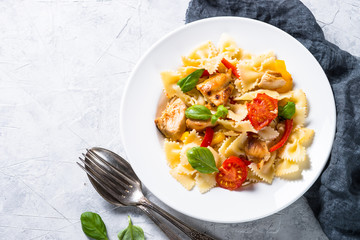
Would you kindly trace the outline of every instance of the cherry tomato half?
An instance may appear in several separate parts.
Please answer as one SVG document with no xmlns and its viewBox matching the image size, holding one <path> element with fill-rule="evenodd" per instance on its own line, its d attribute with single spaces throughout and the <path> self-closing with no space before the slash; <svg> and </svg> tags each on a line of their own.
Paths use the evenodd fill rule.
<svg viewBox="0 0 360 240">
<path fill-rule="evenodd" d="M 257 98 L 254 98 L 252 102 L 248 103 L 247 104 L 248 115 L 247 116 L 251 123 L 253 127 L 257 130 L 259 130 L 268 125 L 273 120 L 277 117 L 278 113 L 278 101 L 264 93 L 258 93 L 256 97 Z"/>
<path fill-rule="evenodd" d="M 219 171 L 216 176 L 216 181 L 219 186 L 226 189 L 231 190 L 235 190 L 242 186 L 247 177 L 247 170 L 246 165 L 242 159 L 234 156 L 231 156 L 224 161 L 222 165 L 219 169 Z"/>
</svg>

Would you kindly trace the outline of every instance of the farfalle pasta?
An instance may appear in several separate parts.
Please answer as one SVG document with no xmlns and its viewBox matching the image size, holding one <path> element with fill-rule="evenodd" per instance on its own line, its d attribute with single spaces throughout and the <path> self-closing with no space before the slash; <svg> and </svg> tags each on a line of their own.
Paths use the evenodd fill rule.
<svg viewBox="0 0 360 240">
<path fill-rule="evenodd" d="M 209 41 L 201 44 L 187 55 L 182 56 L 182 65 L 176 70 L 165 71 L 161 73 L 165 94 L 169 101 L 159 118 L 155 119 L 156 126 L 165 135 L 164 146 L 165 154 L 171 175 L 187 190 L 191 190 L 196 186 L 200 192 L 204 193 L 215 187 L 221 187 L 230 190 L 234 190 L 252 183 L 264 182 L 270 185 L 275 177 L 286 178 L 295 174 L 301 175 L 302 167 L 307 160 L 306 148 L 310 145 L 314 136 L 314 131 L 305 127 L 308 110 L 306 96 L 302 89 L 294 89 L 291 74 L 287 71 L 285 61 L 276 58 L 276 53 L 270 51 L 258 55 L 247 52 L 239 47 L 235 41 L 225 33 L 219 40 L 217 46 Z"/>
</svg>

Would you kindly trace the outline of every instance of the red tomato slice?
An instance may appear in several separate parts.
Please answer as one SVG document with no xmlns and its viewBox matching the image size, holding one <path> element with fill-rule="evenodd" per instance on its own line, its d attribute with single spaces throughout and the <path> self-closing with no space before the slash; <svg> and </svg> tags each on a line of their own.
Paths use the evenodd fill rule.
<svg viewBox="0 0 360 240">
<path fill-rule="evenodd" d="M 253 162 L 246 160 L 248 159 L 244 159 L 240 158 L 244 163 L 247 167 L 249 165 Z"/>
<path fill-rule="evenodd" d="M 247 169 L 245 163 L 240 158 L 233 156 L 231 156 L 224 161 L 222 165 L 219 169 L 219 171 L 216 176 L 216 181 L 219 186 L 226 189 L 231 190 L 235 190 L 242 186 L 247 177 Z"/>
<path fill-rule="evenodd" d="M 251 103 L 247 103 L 248 116 L 247 114 L 247 116 L 251 123 L 253 127 L 257 130 L 259 130 L 268 125 L 273 120 L 277 117 L 278 113 L 278 103 L 277 99 L 275 99 L 269 96 L 264 93 L 258 93 Z"/>
</svg>

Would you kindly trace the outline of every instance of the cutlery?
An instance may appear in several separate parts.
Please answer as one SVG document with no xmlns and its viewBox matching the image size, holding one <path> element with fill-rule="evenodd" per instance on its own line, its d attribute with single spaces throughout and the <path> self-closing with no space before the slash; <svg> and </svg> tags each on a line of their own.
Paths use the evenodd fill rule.
<svg viewBox="0 0 360 240">
<path fill-rule="evenodd" d="M 106 149 L 97 147 L 87 150 L 87 154 L 83 154 L 84 159 L 78 158 L 84 163 L 85 167 L 79 163 L 78 164 L 88 175 L 95 188 L 104 199 L 113 204 L 120 206 L 135 206 L 139 208 L 155 222 L 164 232 L 170 239 L 178 240 L 180 238 L 168 228 L 152 211 L 157 213 L 166 219 L 183 232 L 191 239 L 198 240 L 215 240 L 211 237 L 194 229 L 148 200 L 144 195 L 142 191 L 142 184 L 140 180 L 137 176 L 128 162 L 120 156 Z"/>
<path fill-rule="evenodd" d="M 174 240 L 181 240 L 180 237 L 169 228 L 164 222 L 159 220 L 157 216 L 150 213 L 148 209 L 142 206 L 139 206 L 140 209 L 159 227 L 165 234 L 169 239 Z M 94 178 L 89 177 L 90 181 L 98 193 L 106 200 L 110 203 L 117 206 L 123 207 L 126 206 L 122 204 L 105 189 L 97 182 L 93 179 Z M 105 158 L 112 162 L 115 166 L 120 164 L 121 162 L 120 163 L 115 160 L 119 157 L 119 156 L 110 151 L 107 150 L 102 148 L 93 148 L 92 151 L 93 151 L 98 155 L 105 155 Z M 133 171 L 128 171 L 128 174 L 135 178 L 137 178 L 137 177 Z M 80 160 L 84 162 L 84 160 L 80 158 Z M 83 155 L 86 160 L 86 157 L 83 153 Z"/>
</svg>

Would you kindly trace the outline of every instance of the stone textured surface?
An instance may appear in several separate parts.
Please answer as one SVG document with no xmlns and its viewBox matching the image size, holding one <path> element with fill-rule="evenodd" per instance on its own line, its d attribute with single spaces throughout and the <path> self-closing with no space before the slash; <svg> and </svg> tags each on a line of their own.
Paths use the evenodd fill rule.
<svg viewBox="0 0 360 240">
<path fill-rule="evenodd" d="M 80 229 L 79 216 L 84 211 L 95 211 L 101 214 L 107 226 L 110 239 L 116 239 L 116 233 L 127 226 L 127 215 L 131 216 L 135 225 L 143 226 L 147 239 L 166 239 L 165 235 L 141 212 L 133 208 L 116 208 L 103 200 L 92 187 L 86 176 L 75 163 L 84 149 L 93 146 L 102 146 L 124 155 L 119 130 L 119 108 L 124 87 L 132 69 L 141 55 L 160 37 L 183 24 L 188 1 L 123 0 L 116 1 L 14 1 L 0 1 L 0 193 L 0 235 L 6 239 L 87 239 Z M 326 239 L 316 222 L 308 223 L 312 217 L 303 197 L 282 211 L 264 219 L 242 224 L 216 224 L 196 220 L 171 210 L 147 192 L 150 199 L 196 227 L 223 239 Z M 327 39 L 356 56 L 360 56 L 360 14 L 360 3 L 356 0 L 325 0 L 319 1 L 303 0 L 304 4 L 310 8 L 324 31 Z"/>
</svg>

